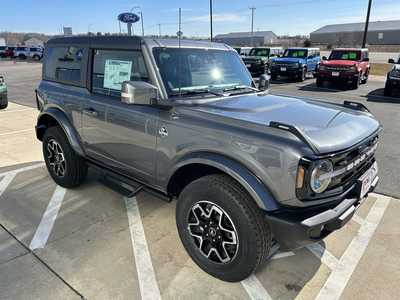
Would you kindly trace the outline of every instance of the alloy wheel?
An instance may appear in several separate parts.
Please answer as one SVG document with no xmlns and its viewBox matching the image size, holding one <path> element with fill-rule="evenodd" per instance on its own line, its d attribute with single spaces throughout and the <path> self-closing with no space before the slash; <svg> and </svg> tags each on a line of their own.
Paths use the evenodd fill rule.
<svg viewBox="0 0 400 300">
<path fill-rule="evenodd" d="M 192 206 L 188 214 L 187 222 L 188 224 L 187 230 L 191 236 L 194 243 L 202 255 L 214 263 L 223 264 L 231 262 L 235 257 L 238 251 L 239 243 L 238 235 L 233 222 L 229 215 L 221 208 L 215 204 L 209 201 L 199 201 Z"/>
<path fill-rule="evenodd" d="M 47 144 L 47 150 L 48 154 L 47 156 L 50 168 L 55 172 L 53 173 L 59 177 L 64 177 L 64 176 L 66 172 L 66 163 L 64 153 L 60 145 L 56 140 L 52 139 L 51 138 Z"/>
</svg>

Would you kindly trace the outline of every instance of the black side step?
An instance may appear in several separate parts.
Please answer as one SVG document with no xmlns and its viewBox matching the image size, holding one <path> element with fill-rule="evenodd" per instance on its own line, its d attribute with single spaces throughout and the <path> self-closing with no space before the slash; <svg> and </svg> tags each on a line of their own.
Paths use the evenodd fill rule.
<svg viewBox="0 0 400 300">
<path fill-rule="evenodd" d="M 103 184 L 126 197 L 129 198 L 133 197 L 143 189 L 143 185 L 139 184 L 140 183 L 134 184 L 128 184 L 119 180 L 119 179 L 112 176 L 111 176 L 107 173 L 102 176 L 100 180 Z"/>
</svg>

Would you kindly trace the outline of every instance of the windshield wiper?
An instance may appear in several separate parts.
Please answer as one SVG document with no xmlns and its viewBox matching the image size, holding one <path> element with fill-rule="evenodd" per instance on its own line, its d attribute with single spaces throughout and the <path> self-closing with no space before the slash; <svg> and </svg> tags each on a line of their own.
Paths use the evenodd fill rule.
<svg viewBox="0 0 400 300">
<path fill-rule="evenodd" d="M 223 92 L 235 91 L 240 90 L 250 90 L 255 92 L 259 92 L 260 91 L 256 88 L 250 86 L 242 85 L 237 85 L 235 86 L 234 86 L 223 89 Z"/>
<path fill-rule="evenodd" d="M 221 97 L 226 96 L 221 92 L 215 91 L 211 89 L 197 89 L 193 90 L 183 90 L 176 92 L 174 92 L 170 95 L 173 96 L 187 96 L 201 94 L 210 94 Z"/>
</svg>

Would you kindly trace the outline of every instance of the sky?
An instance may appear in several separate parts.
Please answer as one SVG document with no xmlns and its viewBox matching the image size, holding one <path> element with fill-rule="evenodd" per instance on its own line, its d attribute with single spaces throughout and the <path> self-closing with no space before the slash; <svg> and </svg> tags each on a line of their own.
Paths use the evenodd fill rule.
<svg viewBox="0 0 400 300">
<path fill-rule="evenodd" d="M 0 7 L 0 31 L 25 32 L 38 32 L 48 34 L 59 34 L 63 26 L 72 27 L 74 33 L 97 32 L 119 32 L 118 14 L 127 11 L 142 11 L 143 15 L 145 34 L 158 34 L 159 30 L 158 24 L 161 24 L 161 33 L 173 35 L 178 31 L 178 7 L 182 8 L 182 30 L 185 36 L 204 37 L 209 36 L 209 0 L 135 0 L 131 1 L 123 0 L 110 0 L 106 1 L 98 0 L 28 0 L 8 1 L 2 0 Z M 324 25 L 365 21 L 368 0 L 213 0 L 214 22 L 214 34 L 242 31 L 250 31 L 251 21 L 251 11 L 248 7 L 255 7 L 254 30 L 271 30 L 280 35 L 306 35 Z M 400 0 L 373 0 L 371 15 L 371 21 L 400 19 Z M 134 33 L 141 34 L 140 22 L 134 25 Z M 126 30 L 126 26 L 122 23 L 122 30 Z"/>
</svg>

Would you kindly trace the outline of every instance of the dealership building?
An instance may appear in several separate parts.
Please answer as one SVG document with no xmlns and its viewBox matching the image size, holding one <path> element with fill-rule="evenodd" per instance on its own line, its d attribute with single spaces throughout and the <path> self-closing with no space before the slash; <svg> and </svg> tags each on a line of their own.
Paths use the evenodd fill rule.
<svg viewBox="0 0 400 300">
<path fill-rule="evenodd" d="M 360 46 L 362 43 L 365 25 L 365 23 L 352 23 L 348 24 L 327 25 L 311 33 L 310 36 L 312 43 L 317 44 L 329 44 L 339 46 Z M 400 45 L 400 20 L 395 20 L 391 21 L 384 21 L 370 22 L 367 38 L 367 44 L 372 45 Z"/>
<path fill-rule="evenodd" d="M 254 31 L 253 36 L 251 32 L 237 32 L 225 34 L 220 34 L 215 36 L 214 39 L 215 41 L 227 44 L 233 46 L 248 46 L 252 45 L 252 40 L 254 46 L 259 46 L 276 44 L 278 40 L 278 36 L 271 31 Z"/>
</svg>

